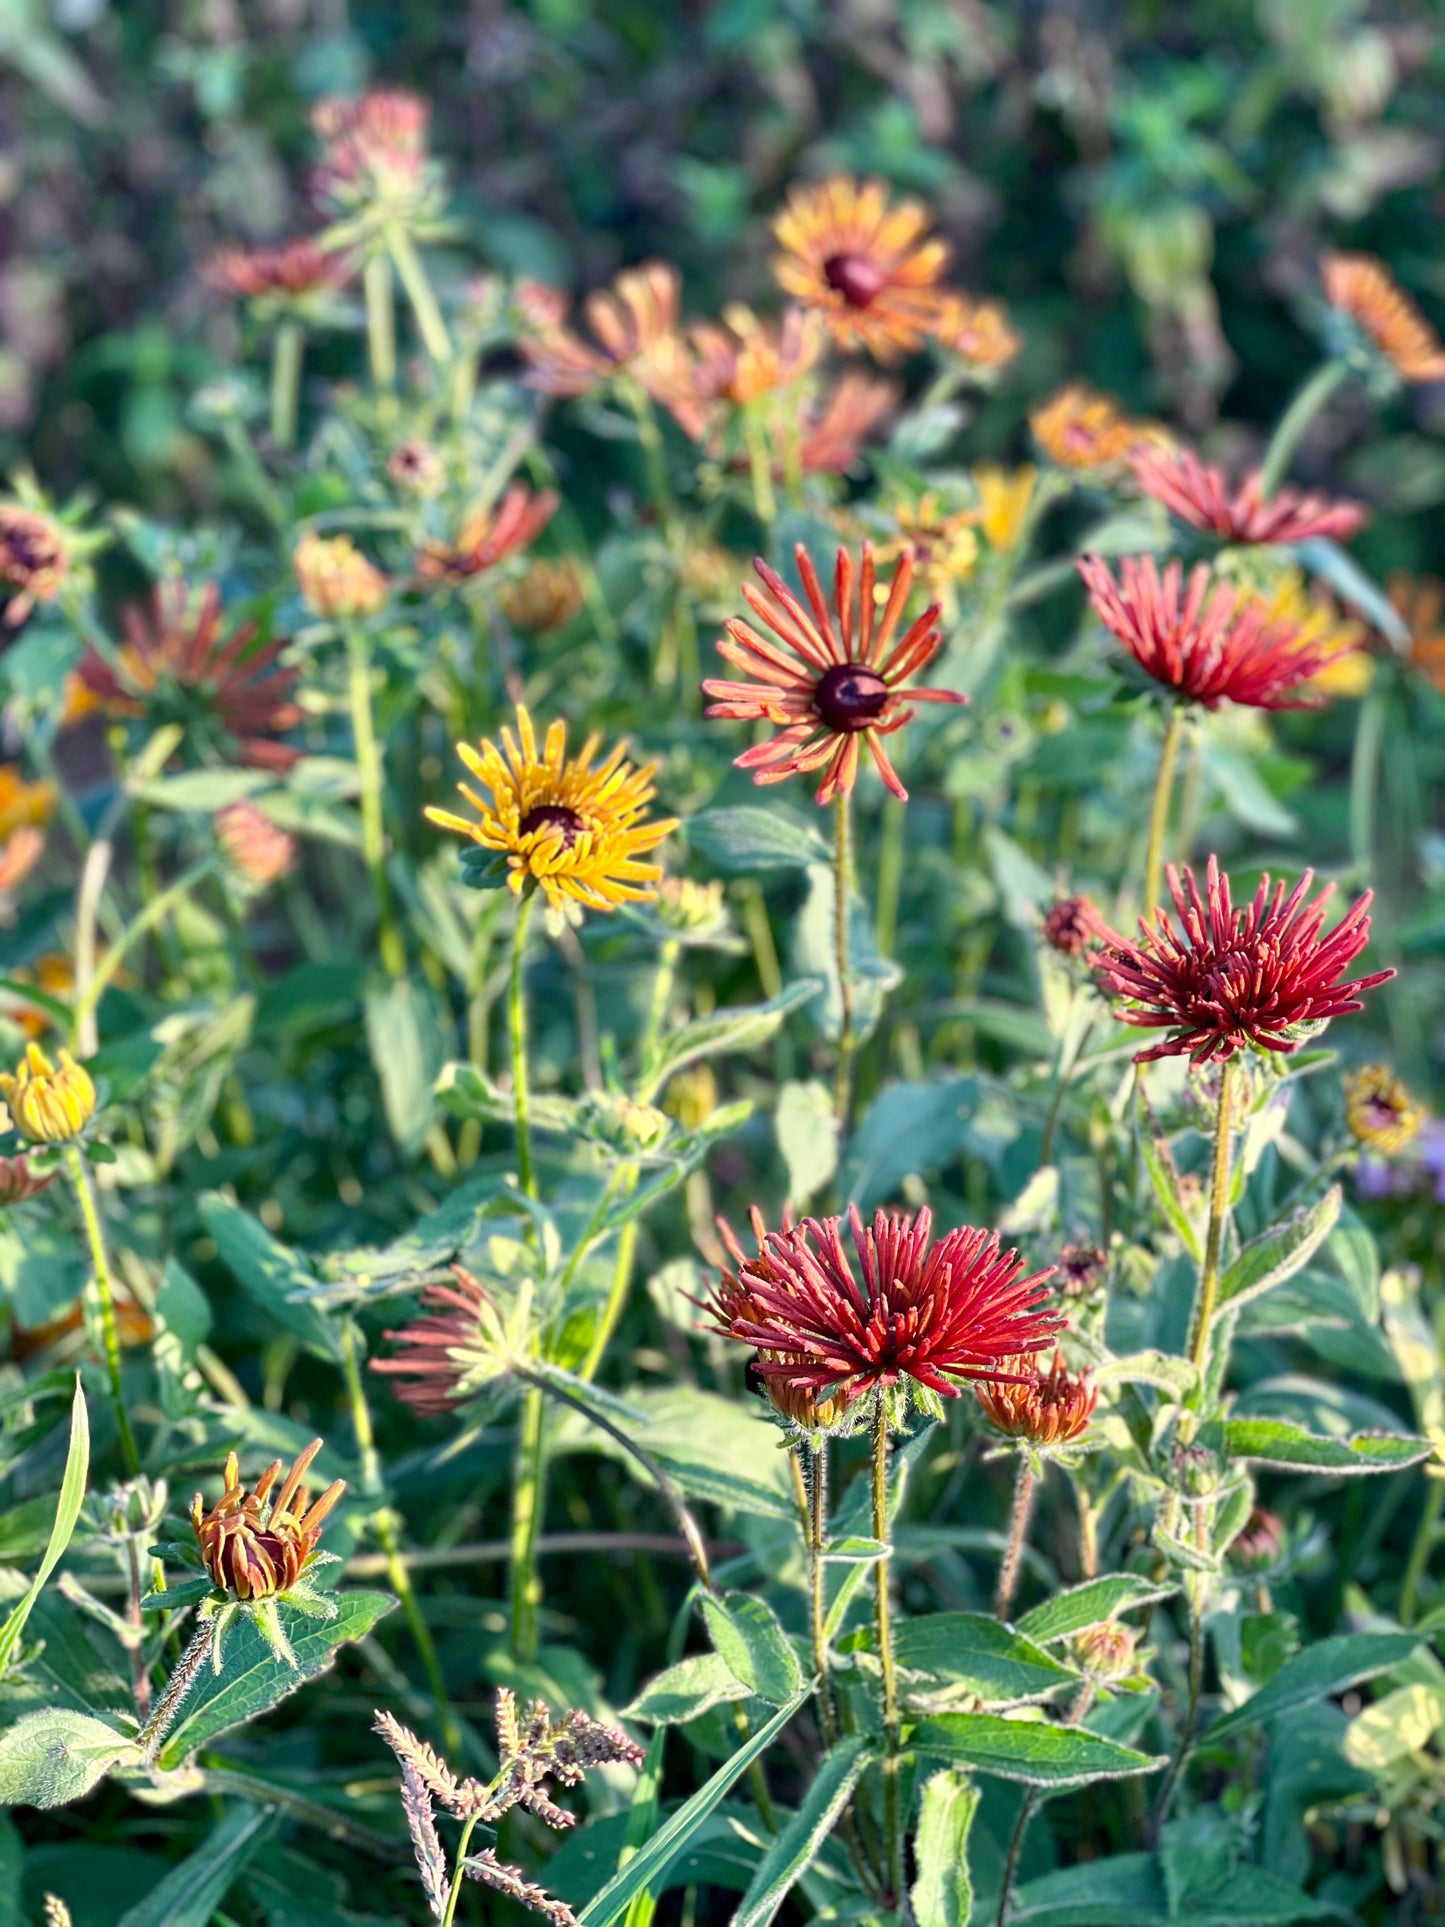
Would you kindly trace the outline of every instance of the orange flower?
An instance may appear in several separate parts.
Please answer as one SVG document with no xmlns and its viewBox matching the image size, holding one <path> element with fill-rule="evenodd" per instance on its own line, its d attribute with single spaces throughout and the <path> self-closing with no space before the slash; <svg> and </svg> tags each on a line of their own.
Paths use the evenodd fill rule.
<svg viewBox="0 0 1445 1927">
<path fill-rule="evenodd" d="M 429 541 L 416 553 L 415 564 L 417 576 L 423 582 L 457 584 L 488 571 L 532 543 L 555 511 L 559 497 L 549 490 L 535 495 L 519 483 L 509 488 L 496 508 L 476 508 L 465 517 L 454 541 Z"/>
<path fill-rule="evenodd" d="M 900 393 L 894 384 L 849 371 L 804 411 L 800 441 L 800 466 L 805 474 L 820 473 L 845 474 L 856 466 L 864 443 L 896 406 Z"/>
<path fill-rule="evenodd" d="M 1321 258 L 1321 275 L 1330 305 L 1355 323 L 1404 382 L 1416 383 L 1445 379 L 1445 352 L 1436 334 L 1380 261 L 1367 254 L 1328 253 Z"/>
<path fill-rule="evenodd" d="M 205 1568 L 217 1586 L 239 1599 L 261 1599 L 289 1591 L 296 1583 L 320 1540 L 323 1522 L 345 1490 L 345 1480 L 334 1481 L 313 1503 L 301 1483 L 324 1441 L 317 1438 L 298 1456 L 274 1500 L 268 1497 L 283 1467 L 278 1459 L 261 1476 L 250 1493 L 241 1485 L 237 1455 L 232 1451 L 225 1464 L 225 1490 L 218 1503 L 206 1511 L 201 1494 L 195 1496 L 190 1516 Z"/>
<path fill-rule="evenodd" d="M 1401 571 L 1390 574 L 1386 585 L 1389 598 L 1409 633 L 1409 659 L 1412 666 L 1437 688 L 1445 692 L 1445 583 L 1434 577 L 1415 578 Z"/>
<path fill-rule="evenodd" d="M 289 873 L 294 867 L 299 852 L 296 839 L 273 822 L 249 798 L 242 798 L 220 810 L 215 817 L 216 838 L 241 879 L 257 888 L 265 888 Z"/>
<path fill-rule="evenodd" d="M 678 379 L 680 278 L 672 266 L 654 261 L 618 274 L 610 289 L 593 292 L 583 303 L 583 312 L 593 339 L 590 343 L 559 323 L 543 318 L 532 335 L 522 337 L 517 347 L 529 366 L 528 384 L 548 394 L 565 397 L 585 394 L 618 375 L 632 374 L 647 388 Z"/>
<path fill-rule="evenodd" d="M 1061 1446 L 1078 1438 L 1090 1425 L 1098 1394 L 1087 1372 L 1072 1375 L 1064 1364 L 1062 1352 L 1057 1350 L 1050 1371 L 1040 1374 L 1033 1358 L 1025 1356 L 1009 1362 L 1022 1375 L 1017 1382 L 985 1382 L 975 1385 L 976 1395 L 987 1419 L 1000 1431 L 1039 1446 Z"/>
<path fill-rule="evenodd" d="M 1046 454 L 1060 467 L 1083 471 L 1122 467 L 1133 455 L 1151 445 L 1169 446 L 1169 437 L 1156 425 L 1128 419 L 1112 398 L 1099 394 L 1083 384 L 1069 384 L 1030 414 L 1029 421 L 1033 436 Z"/>
<path fill-rule="evenodd" d="M 991 374 L 999 372 L 1015 359 L 1022 345 L 1020 337 L 1010 324 L 1006 309 L 1002 303 L 951 292 L 943 297 L 934 334 L 941 346 L 968 364 L 972 371 Z"/>
<path fill-rule="evenodd" d="M 301 238 L 276 246 L 247 249 L 233 245 L 222 248 L 201 268 L 202 279 L 217 292 L 248 300 L 276 299 L 285 302 L 343 285 L 352 276 L 352 263 L 343 255 L 327 251 L 312 239 Z"/>
<path fill-rule="evenodd" d="M 293 562 L 301 595 L 313 613 L 326 618 L 341 619 L 366 617 L 378 613 L 385 605 L 391 589 L 387 578 L 344 534 L 328 538 L 310 530 L 303 534 L 294 553 Z"/>
<path fill-rule="evenodd" d="M 383 89 L 352 99 L 330 97 L 317 102 L 311 113 L 312 129 L 324 144 L 323 157 L 313 176 L 313 192 L 320 203 L 339 213 L 375 212 L 396 219 L 412 219 L 425 207 L 431 186 L 426 145 L 430 108 L 426 100 L 402 90 Z"/>
<path fill-rule="evenodd" d="M 936 326 L 940 308 L 939 278 L 949 255 L 945 242 L 926 238 L 930 217 L 922 204 L 909 200 L 889 209 L 886 186 L 875 180 L 860 185 L 847 175 L 837 175 L 815 186 L 796 186 L 773 226 L 784 252 L 774 260 L 775 275 L 784 292 L 821 315 L 841 348 L 861 347 L 885 362 L 918 348 Z"/>
</svg>

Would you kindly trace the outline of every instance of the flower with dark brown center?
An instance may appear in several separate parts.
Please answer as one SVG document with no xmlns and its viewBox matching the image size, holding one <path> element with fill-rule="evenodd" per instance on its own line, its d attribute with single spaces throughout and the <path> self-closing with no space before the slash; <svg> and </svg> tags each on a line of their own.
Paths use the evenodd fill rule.
<svg viewBox="0 0 1445 1927">
<path fill-rule="evenodd" d="M 1102 1282 L 1107 1266 L 1107 1255 L 1100 1246 L 1080 1242 L 1069 1244 L 1060 1250 L 1056 1263 L 1056 1274 L 1060 1288 L 1066 1297 L 1080 1299 L 1092 1296 Z"/>
<path fill-rule="evenodd" d="M 194 1497 L 191 1520 L 204 1565 L 217 1587 L 239 1600 L 260 1600 L 287 1592 L 296 1584 L 321 1537 L 322 1525 L 345 1489 L 345 1480 L 337 1480 L 311 1503 L 302 1483 L 323 1442 L 318 1437 L 297 1458 L 274 1499 L 269 1496 L 282 1470 L 282 1460 L 272 1463 L 249 1491 L 241 1484 L 237 1454 L 229 1453 L 225 1467 L 225 1489 L 219 1501 L 207 1511 L 201 1493 Z"/>
<path fill-rule="evenodd" d="M 1405 1149 L 1418 1135 L 1425 1118 L 1424 1107 L 1417 1103 L 1401 1080 L 1386 1066 L 1378 1063 L 1365 1065 L 1344 1078 L 1345 1116 L 1349 1130 L 1358 1142 L 1374 1151 L 1391 1156 Z"/>
<path fill-rule="evenodd" d="M 1077 958 L 1103 941 L 1107 933 L 1107 926 L 1096 905 L 1085 895 L 1071 895 L 1055 901 L 1043 918 L 1041 931 L 1044 941 L 1061 955 Z"/>
<path fill-rule="evenodd" d="M 1389 968 L 1346 982 L 1341 974 L 1369 943 L 1371 893 L 1365 893 L 1328 934 L 1322 928 L 1333 884 L 1307 905 L 1314 872 L 1307 872 L 1289 895 L 1282 881 L 1271 891 L 1267 873 L 1248 907 L 1234 909 L 1228 881 L 1211 855 L 1202 894 L 1191 870 L 1166 872 L 1180 928 L 1161 905 L 1151 922 L 1141 919 L 1138 941 L 1112 937 L 1095 968 L 1100 987 L 1121 1000 L 1115 1014 L 1122 1023 L 1166 1030 L 1164 1041 L 1136 1054 L 1136 1063 L 1172 1055 L 1188 1055 L 1195 1063 L 1228 1058 L 1241 1048 L 1288 1054 L 1329 1019 L 1361 1009 L 1358 993 L 1383 983 L 1396 973 Z"/>
<path fill-rule="evenodd" d="M 1260 472 L 1251 473 L 1232 494 L 1222 470 L 1204 464 L 1192 449 L 1145 448 L 1134 455 L 1130 464 L 1141 488 L 1192 527 L 1229 542 L 1248 544 L 1291 544 L 1318 537 L 1347 540 L 1368 520 L 1369 511 L 1360 503 L 1337 501 L 1283 485 L 1266 496 Z"/>
<path fill-rule="evenodd" d="M 883 361 L 918 348 L 937 323 L 940 307 L 939 279 L 949 255 L 944 241 L 926 237 L 930 218 L 924 206 L 909 199 L 889 208 L 887 188 L 879 181 L 860 183 L 842 174 L 814 186 L 795 186 L 773 228 L 783 251 L 773 264 L 780 287 L 805 307 L 820 314 L 841 348 L 861 347 Z"/>
<path fill-rule="evenodd" d="M 16 503 L 0 503 L 0 584 L 9 592 L 2 620 L 13 628 L 24 622 L 37 603 L 50 603 L 56 596 L 70 571 L 69 549 L 61 525 L 47 515 Z"/>
<path fill-rule="evenodd" d="M 1088 1372 L 1073 1375 L 1065 1365 L 1062 1352 L 1056 1349 L 1052 1365 L 1046 1373 L 1039 1373 L 1035 1361 L 1027 1356 L 1011 1361 L 1014 1377 L 975 1385 L 975 1394 L 986 1417 L 999 1431 L 1039 1447 L 1066 1445 L 1081 1436 L 1091 1421 L 1097 1401 L 1097 1391 Z"/>
</svg>

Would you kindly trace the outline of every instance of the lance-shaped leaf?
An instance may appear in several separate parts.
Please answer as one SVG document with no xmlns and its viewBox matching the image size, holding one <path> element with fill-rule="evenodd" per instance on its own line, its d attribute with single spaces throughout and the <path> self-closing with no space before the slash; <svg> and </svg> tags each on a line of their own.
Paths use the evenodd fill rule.
<svg viewBox="0 0 1445 1927">
<path fill-rule="evenodd" d="M 910 1620 L 897 1628 L 894 1656 L 903 1675 L 904 1698 L 916 1698 L 940 1688 L 952 1688 L 986 1701 L 1007 1702 L 1039 1697 L 1078 1677 L 1027 1636 L 987 1615 L 945 1611 Z"/>
<path fill-rule="evenodd" d="M 981 1795 L 964 1774 L 952 1768 L 934 1774 L 924 1786 L 914 1848 L 917 1875 L 910 1895 L 917 1927 L 967 1927 L 973 1898 L 966 1846 Z"/>
<path fill-rule="evenodd" d="M 1208 1729 L 1210 1741 L 1256 1726 L 1318 1699 L 1334 1695 L 1403 1663 L 1421 1643 L 1418 1633 L 1363 1632 L 1329 1638 L 1308 1647 L 1286 1662 L 1255 1694 Z"/>
<path fill-rule="evenodd" d="M 735 1677 L 743 1683 L 751 1694 L 777 1707 L 794 1698 L 802 1684 L 802 1672 L 796 1654 L 771 1608 L 764 1600 L 743 1592 L 731 1592 L 720 1600 L 709 1596 L 702 1599 L 703 1614 L 715 1648 Z"/>
<path fill-rule="evenodd" d="M 226 1267 L 268 1315 L 319 1356 L 337 1364 L 343 1359 L 340 1328 L 327 1320 L 305 1297 L 318 1284 L 313 1272 L 300 1256 L 271 1237 L 259 1221 L 220 1193 L 208 1193 L 200 1199 L 199 1211 Z"/>
<path fill-rule="evenodd" d="M 171 1870 L 145 1898 L 127 1910 L 116 1927 L 206 1927 L 247 1864 L 277 1826 L 279 1815 L 246 1802 L 233 1807 L 193 1853 Z"/>
<path fill-rule="evenodd" d="M 866 1764 L 868 1743 L 863 1736 L 850 1736 L 839 1741 L 823 1761 L 800 1808 L 782 1828 L 765 1853 L 732 1918 L 732 1927 L 768 1927 L 794 1885 L 816 1858 L 836 1822 Z"/>
<path fill-rule="evenodd" d="M 687 820 L 683 831 L 690 846 L 721 869 L 736 874 L 761 874 L 781 870 L 801 868 L 832 857 L 828 844 L 811 824 L 794 819 L 773 809 L 746 806 L 703 811 Z"/>
<path fill-rule="evenodd" d="M 1282 1224 L 1273 1227 L 1245 1246 L 1220 1280 L 1218 1316 L 1233 1311 L 1295 1275 L 1305 1266 L 1339 1219 L 1342 1197 L 1338 1184 L 1307 1208 Z"/>
<path fill-rule="evenodd" d="M 88 1411 L 78 1375 L 74 1385 L 69 1448 L 51 1532 L 42 1561 L 30 1586 L 0 1628 L 0 1675 L 4 1672 L 44 1586 L 66 1550 L 78 1520 L 86 1489 L 90 1440 Z"/>
<path fill-rule="evenodd" d="M 1229 1457 L 1286 1470 L 1314 1470 L 1334 1472 L 1346 1476 L 1395 1471 L 1423 1461 L 1432 1452 L 1429 1441 L 1407 1435 L 1361 1433 L 1347 1439 L 1319 1436 L 1290 1421 L 1268 1418 L 1235 1417 L 1225 1420 L 1220 1429 L 1223 1446 Z"/>
<path fill-rule="evenodd" d="M 690 1063 L 726 1052 L 744 1052 L 755 1048 L 775 1035 L 787 1014 L 814 999 L 822 985 L 817 978 L 806 977 L 788 986 L 775 997 L 761 1004 L 721 1009 L 680 1027 L 662 1039 L 656 1054 L 647 1067 L 643 1099 L 649 1099 L 675 1073 Z"/>
<path fill-rule="evenodd" d="M 1164 1757 L 1145 1755 L 1083 1728 L 984 1713 L 948 1713 L 921 1721 L 913 1730 L 911 1745 L 917 1750 L 981 1772 L 1041 1787 L 1079 1786 L 1098 1780 L 1155 1772 L 1168 1763 Z"/>
<path fill-rule="evenodd" d="M 624 1718 L 663 1725 L 688 1723 L 717 1705 L 747 1698 L 750 1689 L 734 1675 L 726 1660 L 718 1651 L 686 1657 L 651 1680 L 623 1711 Z"/>
<path fill-rule="evenodd" d="M 1102 1576 L 1054 1595 L 1022 1616 L 1016 1623 L 1016 1630 L 1042 1645 L 1074 1636 L 1103 1623 L 1124 1612 L 1169 1597 L 1177 1588 L 1169 1583 L 1157 1583 L 1141 1575 L 1126 1573 Z"/>
</svg>

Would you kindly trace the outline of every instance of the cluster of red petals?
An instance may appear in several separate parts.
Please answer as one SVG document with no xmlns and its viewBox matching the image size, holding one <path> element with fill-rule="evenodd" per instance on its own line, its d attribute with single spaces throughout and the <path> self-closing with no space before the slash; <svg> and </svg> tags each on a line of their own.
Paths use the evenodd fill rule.
<svg viewBox="0 0 1445 1927">
<path fill-rule="evenodd" d="M 1102 942 L 1108 933 L 1108 928 L 1098 907 L 1085 895 L 1071 895 L 1056 900 L 1042 919 L 1041 933 L 1045 942 L 1059 954 L 1074 958 L 1082 956 L 1086 951 Z"/>
<path fill-rule="evenodd" d="M 913 580 L 913 553 L 905 551 L 895 572 L 881 617 L 875 604 L 875 567 L 871 544 L 864 543 L 858 571 L 846 548 L 837 550 L 833 606 L 830 610 L 809 551 L 799 542 L 794 557 L 809 605 L 806 609 L 781 578 L 761 557 L 753 565 L 765 588 L 743 585 L 742 596 L 776 642 L 742 619 L 729 619 L 719 652 L 753 681 L 707 680 L 702 687 L 712 701 L 707 717 L 776 724 L 781 733 L 739 755 L 735 766 L 754 771 L 757 784 L 775 784 L 801 772 L 824 771 L 816 799 L 822 805 L 855 787 L 861 742 L 865 742 L 887 786 L 901 800 L 907 795 L 881 741 L 911 721 L 914 701 L 962 703 L 968 698 L 950 691 L 909 689 L 902 687 L 934 658 L 942 642 L 934 603 L 894 641 Z"/>
<path fill-rule="evenodd" d="M 1102 557 L 1090 554 L 1077 563 L 1096 613 L 1153 680 L 1212 710 L 1225 700 L 1244 706 L 1271 709 L 1315 707 L 1323 698 L 1304 686 L 1340 654 L 1339 642 L 1311 635 L 1288 617 L 1272 617 L 1264 600 L 1214 578 L 1204 563 L 1192 569 L 1186 583 L 1179 561 L 1169 563 L 1161 576 L 1153 557 L 1124 557 L 1117 580 Z"/>
<path fill-rule="evenodd" d="M 1066 1444 L 1079 1437 L 1089 1427 L 1097 1402 L 1097 1388 L 1088 1372 L 1073 1374 L 1067 1369 L 1061 1351 L 1056 1351 L 1052 1365 L 1046 1373 L 1026 1374 L 1014 1382 L 984 1382 L 975 1388 L 979 1403 L 988 1420 L 1004 1434 L 1044 1447 Z"/>
<path fill-rule="evenodd" d="M 493 1305 L 482 1284 L 459 1265 L 453 1268 L 454 1283 L 431 1282 L 420 1292 L 422 1304 L 436 1315 L 417 1319 L 403 1328 L 385 1333 L 388 1339 L 406 1349 L 403 1356 L 371 1360 L 370 1369 L 401 1381 L 394 1386 L 398 1397 L 426 1416 L 443 1416 L 469 1396 L 457 1390 L 462 1377 L 476 1359 L 480 1327 Z"/>
<path fill-rule="evenodd" d="M 719 1331 L 757 1349 L 756 1370 L 766 1381 L 800 1394 L 825 1393 L 842 1406 L 908 1379 L 949 1397 L 959 1393 L 958 1379 L 1017 1378 L 1019 1357 L 1047 1347 L 1064 1321 L 1044 1308 L 1049 1269 L 1027 1277 L 1015 1251 L 1001 1252 L 997 1233 L 963 1226 L 933 1243 L 931 1212 L 925 1208 L 915 1218 L 879 1209 L 868 1226 L 854 1205 L 847 1217 L 853 1256 L 845 1248 L 842 1218 L 810 1219 L 761 1237 L 758 1259 L 740 1259 L 736 1273 L 725 1273 L 707 1304 Z"/>
<path fill-rule="evenodd" d="M 1287 1054 L 1298 1048 L 1300 1029 L 1361 1009 L 1357 994 L 1394 976 L 1390 968 L 1343 982 L 1343 973 L 1368 944 L 1370 892 L 1365 893 L 1327 934 L 1322 928 L 1333 885 L 1326 886 L 1312 903 L 1306 903 L 1314 872 L 1306 872 L 1292 892 L 1263 875 L 1251 904 L 1235 909 L 1228 881 L 1211 855 L 1202 895 L 1192 871 L 1168 869 L 1168 882 L 1181 928 L 1160 907 L 1152 922 L 1141 920 L 1139 941 L 1111 938 L 1096 968 L 1100 987 L 1125 1001 L 1116 1014 L 1123 1023 L 1168 1031 L 1162 1042 L 1137 1054 L 1136 1062 L 1186 1053 L 1194 1062 L 1228 1058 L 1243 1047 Z"/>
<path fill-rule="evenodd" d="M 299 296 L 324 288 L 337 288 L 349 280 L 354 270 L 350 258 L 326 250 L 313 240 L 302 238 L 279 245 L 247 249 L 233 245 L 222 248 L 202 268 L 202 279 L 218 292 L 247 300 L 268 296 Z"/>
<path fill-rule="evenodd" d="M 1131 466 L 1140 487 L 1190 526 L 1230 542 L 1246 544 L 1292 544 L 1317 536 L 1345 540 L 1353 536 L 1369 517 L 1366 506 L 1348 501 L 1332 501 L 1323 496 L 1283 486 L 1266 497 L 1260 472 L 1249 474 L 1232 494 L 1222 470 L 1204 464 L 1192 450 L 1145 447 L 1133 456 Z"/>
<path fill-rule="evenodd" d="M 555 491 L 532 492 L 519 483 L 509 487 L 495 510 L 484 508 L 470 513 L 463 521 L 453 542 L 429 541 L 418 550 L 415 560 L 416 573 L 420 581 L 435 583 L 462 583 L 491 569 L 509 557 L 529 547 L 549 521 L 559 502 Z"/>
</svg>

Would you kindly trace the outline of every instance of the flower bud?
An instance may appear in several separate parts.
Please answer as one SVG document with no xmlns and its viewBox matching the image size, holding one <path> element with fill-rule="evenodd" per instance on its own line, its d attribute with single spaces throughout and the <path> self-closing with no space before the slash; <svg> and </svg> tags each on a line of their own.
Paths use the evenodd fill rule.
<svg viewBox="0 0 1445 1927">
<path fill-rule="evenodd" d="M 1278 1562 L 1284 1545 L 1284 1528 L 1282 1520 L 1264 1507 L 1254 1506 L 1242 1531 L 1229 1547 L 1229 1559 L 1235 1566 L 1247 1571 L 1264 1571 Z"/>
<path fill-rule="evenodd" d="M 1060 1288 L 1067 1297 L 1080 1299 L 1092 1297 L 1102 1283 L 1108 1264 L 1107 1255 L 1101 1247 L 1081 1242 L 1068 1245 L 1060 1250 L 1056 1263 L 1056 1275 Z"/>
<path fill-rule="evenodd" d="M 749 1389 L 767 1400 L 781 1417 L 802 1430 L 814 1431 L 828 1427 L 841 1417 L 846 1408 L 844 1400 L 822 1394 L 810 1387 L 797 1385 L 762 1370 L 759 1361 L 771 1361 L 777 1354 L 760 1352 L 747 1365 L 745 1375 Z"/>
<path fill-rule="evenodd" d="M 310 531 L 303 536 L 294 554 L 294 567 L 302 596 L 314 614 L 329 618 L 355 618 L 373 615 L 385 606 L 389 593 L 389 579 L 357 549 L 348 536 L 324 537 Z"/>
<path fill-rule="evenodd" d="M 1088 896 L 1074 895 L 1057 900 L 1043 918 L 1042 929 L 1043 940 L 1059 954 L 1073 958 L 1081 957 L 1088 948 L 1101 942 L 1106 932 L 1104 920 Z"/>
<path fill-rule="evenodd" d="M 268 1498 L 283 1465 L 275 1460 L 248 1493 L 240 1482 L 237 1454 L 229 1453 L 225 1468 L 225 1491 L 216 1505 L 206 1512 L 201 1494 L 195 1495 L 190 1516 L 205 1568 L 217 1586 L 240 1600 L 267 1598 L 294 1586 L 319 1542 L 323 1522 L 345 1489 L 345 1481 L 337 1480 L 311 1504 L 301 1482 L 324 1442 L 318 1438 L 298 1456 L 274 1500 Z"/>
<path fill-rule="evenodd" d="M 1056 1446 L 1070 1443 L 1086 1430 L 1097 1403 L 1097 1391 L 1088 1373 L 1070 1374 L 1060 1351 L 1056 1351 L 1053 1364 L 1047 1374 L 1040 1374 L 1031 1355 L 1002 1361 L 1001 1367 L 1019 1374 L 1018 1382 L 979 1381 L 974 1388 L 984 1414 L 992 1424 L 1007 1435 L 1041 1446 Z"/>
<path fill-rule="evenodd" d="M 1073 1643 L 1077 1659 L 1087 1674 L 1103 1683 L 1127 1678 L 1136 1668 L 1137 1635 L 1130 1627 L 1116 1620 L 1109 1620 L 1080 1632 Z"/>
<path fill-rule="evenodd" d="M 35 1173 L 24 1153 L 11 1158 L 0 1158 L 0 1208 L 21 1203 L 37 1195 L 51 1183 L 55 1175 L 53 1171 L 42 1174 Z"/>
<path fill-rule="evenodd" d="M 289 873 L 295 865 L 298 849 L 296 839 L 276 825 L 249 799 L 243 798 L 219 811 L 215 819 L 216 835 L 228 860 L 244 881 L 258 888 L 265 888 Z"/>
<path fill-rule="evenodd" d="M 67 1143 L 78 1137 L 94 1115 L 97 1101 L 95 1087 L 87 1071 L 64 1049 L 59 1051 L 59 1066 L 53 1065 L 37 1044 L 32 1043 L 14 1073 L 0 1073 L 0 1093 L 20 1134 L 37 1143 Z"/>
</svg>

